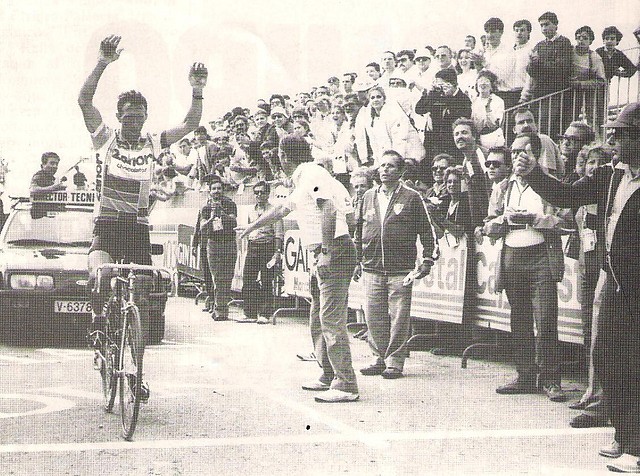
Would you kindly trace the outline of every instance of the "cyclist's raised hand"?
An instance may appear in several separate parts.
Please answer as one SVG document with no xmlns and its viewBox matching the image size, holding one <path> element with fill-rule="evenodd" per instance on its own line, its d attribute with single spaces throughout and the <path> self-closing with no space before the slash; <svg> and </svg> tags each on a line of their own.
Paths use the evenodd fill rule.
<svg viewBox="0 0 640 476">
<path fill-rule="evenodd" d="M 193 88 L 203 89 L 206 85 L 208 76 L 208 72 L 206 66 L 202 63 L 194 63 L 191 68 L 189 74 L 189 81 L 192 87 Z"/>
<path fill-rule="evenodd" d="M 102 40 L 99 51 L 99 60 L 109 63 L 116 61 L 120 56 L 120 55 L 123 50 L 122 48 L 118 49 L 118 47 L 121 37 L 116 35 L 111 35 Z"/>
</svg>

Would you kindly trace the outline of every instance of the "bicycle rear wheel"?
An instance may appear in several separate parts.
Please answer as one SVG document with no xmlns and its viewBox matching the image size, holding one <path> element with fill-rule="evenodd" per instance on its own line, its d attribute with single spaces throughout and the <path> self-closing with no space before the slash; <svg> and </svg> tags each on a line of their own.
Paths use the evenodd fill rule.
<svg viewBox="0 0 640 476">
<path fill-rule="evenodd" d="M 107 302 L 104 307 L 104 315 L 106 319 L 105 339 L 100 350 L 102 354 L 99 369 L 102 381 L 102 385 L 104 402 L 104 408 L 106 412 L 112 412 L 116 396 L 118 379 L 116 372 L 118 365 L 119 358 L 117 345 L 112 341 L 112 328 L 119 320 L 113 311 L 116 311 L 115 306 L 111 306 Z"/>
<path fill-rule="evenodd" d="M 141 401 L 141 390 L 143 366 L 144 343 L 139 310 L 134 304 L 125 308 L 123 315 L 125 322 L 121 341 L 120 354 L 120 402 L 123 436 L 126 440 L 131 440 L 136 427 Z"/>
</svg>

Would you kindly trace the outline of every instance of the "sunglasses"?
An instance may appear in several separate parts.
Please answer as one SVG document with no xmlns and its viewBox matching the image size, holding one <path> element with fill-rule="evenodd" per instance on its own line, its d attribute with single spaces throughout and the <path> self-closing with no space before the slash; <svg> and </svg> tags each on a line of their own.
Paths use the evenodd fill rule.
<svg viewBox="0 0 640 476">
<path fill-rule="evenodd" d="M 264 190 L 254 190 L 254 194 L 257 195 L 267 194 L 268 193 L 267 191 L 263 189 Z"/>
<path fill-rule="evenodd" d="M 374 95 L 370 96 L 370 99 L 383 99 L 383 96 L 381 95 Z"/>
<path fill-rule="evenodd" d="M 431 169 L 433 171 L 443 171 L 447 169 L 449 167 L 443 166 L 432 166 Z"/>
<path fill-rule="evenodd" d="M 279 114 L 276 114 L 272 115 L 272 118 L 276 119 L 280 118 L 284 118 L 286 116 Z"/>
<path fill-rule="evenodd" d="M 504 163 L 504 162 L 492 160 L 489 160 L 485 162 L 486 167 L 493 167 L 497 168 L 501 167 Z"/>
</svg>

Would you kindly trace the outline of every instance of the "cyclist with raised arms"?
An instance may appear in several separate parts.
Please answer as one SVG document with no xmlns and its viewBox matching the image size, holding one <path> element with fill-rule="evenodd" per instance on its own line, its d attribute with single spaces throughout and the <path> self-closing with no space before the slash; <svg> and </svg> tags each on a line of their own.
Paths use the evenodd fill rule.
<svg viewBox="0 0 640 476">
<path fill-rule="evenodd" d="M 201 63 L 194 63 L 190 70 L 188 78 L 193 90 L 191 106 L 183 122 L 173 129 L 168 129 L 158 135 L 141 132 L 147 117 L 147 101 L 139 91 L 127 91 L 118 96 L 116 117 L 120 124 L 120 130 L 112 129 L 104 124 L 101 114 L 92 102 L 99 81 L 107 66 L 119 58 L 122 50 L 118 48 L 121 36 L 111 35 L 101 41 L 97 63 L 80 90 L 78 102 L 83 114 L 85 125 L 91 136 L 95 151 L 96 169 L 96 198 L 93 239 L 89 252 L 88 265 L 92 290 L 96 277 L 96 270 L 101 264 L 121 261 L 144 265 L 151 265 L 151 250 L 148 221 L 150 200 L 155 198 L 151 188 L 156 163 L 161 151 L 197 128 L 202 115 L 202 92 L 207 80 L 207 68 Z M 102 311 L 108 295 L 110 277 L 105 275 L 98 293 L 92 291 L 93 325 L 92 339 L 94 348 L 99 348 L 103 337 L 105 320 Z M 150 283 L 146 282 L 138 290 L 142 303 L 146 302 Z M 148 306 L 146 312 L 141 305 L 143 328 L 148 330 Z"/>
</svg>

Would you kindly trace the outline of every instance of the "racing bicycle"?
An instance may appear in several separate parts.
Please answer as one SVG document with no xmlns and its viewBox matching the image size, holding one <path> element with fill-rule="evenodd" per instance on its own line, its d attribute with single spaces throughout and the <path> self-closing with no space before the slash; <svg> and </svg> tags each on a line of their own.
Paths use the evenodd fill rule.
<svg viewBox="0 0 640 476">
<path fill-rule="evenodd" d="M 136 284 L 142 279 L 141 272 L 157 274 L 172 274 L 166 269 L 147 265 L 106 263 L 97 268 L 96 290 L 100 290 L 101 281 L 106 270 L 113 270 L 116 274 L 111 280 L 111 293 L 103 309 L 103 315 L 105 319 L 104 336 L 94 359 L 94 365 L 101 374 L 105 411 L 111 413 L 113 409 L 118 388 L 122 426 L 122 433 L 125 440 L 131 441 L 135 430 L 142 400 L 148 396 L 148 389 L 144 388 L 142 382 L 145 341 L 143 326 L 148 324 L 142 322 L 140 308 L 135 299 Z"/>
</svg>

